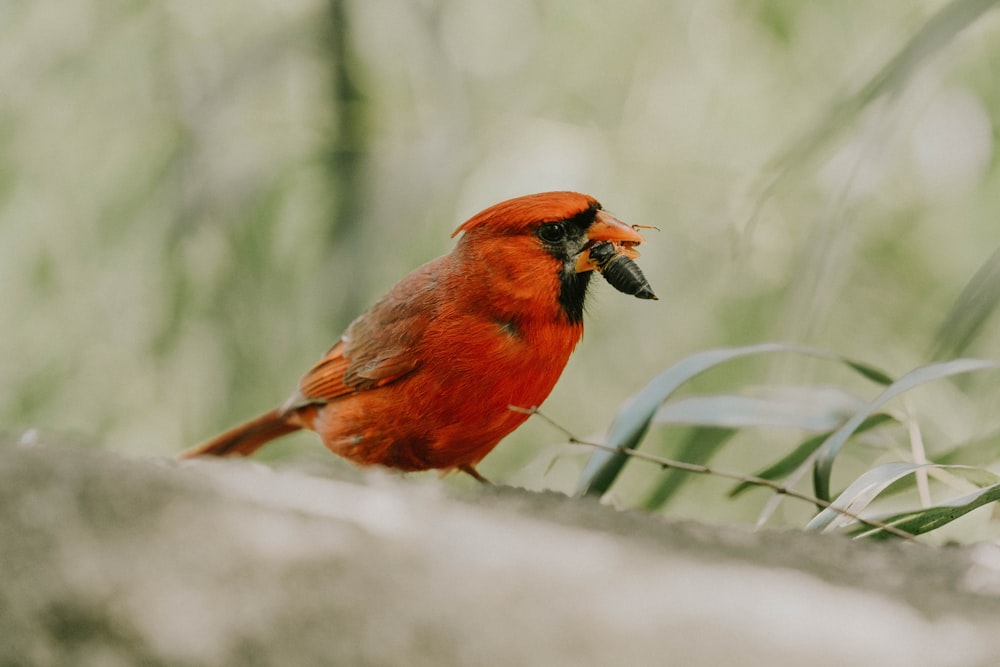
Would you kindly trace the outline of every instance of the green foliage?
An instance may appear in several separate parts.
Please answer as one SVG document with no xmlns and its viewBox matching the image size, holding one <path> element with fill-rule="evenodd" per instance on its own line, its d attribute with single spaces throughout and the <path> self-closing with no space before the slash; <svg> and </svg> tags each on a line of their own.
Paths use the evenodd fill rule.
<svg viewBox="0 0 1000 667">
<path fill-rule="evenodd" d="M 891 385 L 863 409 L 854 414 L 838 429 L 826 439 L 817 452 L 814 468 L 814 487 L 817 497 L 823 500 L 830 500 L 830 480 L 834 461 L 842 447 L 858 428 L 880 408 L 892 399 L 926 382 L 975 371 L 986 370 L 995 370 L 1000 367 L 1000 363 L 990 361 L 970 359 L 959 359 L 953 361 L 935 364 L 915 369 Z"/>
<path fill-rule="evenodd" d="M 811 437 L 804 441 L 788 454 L 769 466 L 754 474 L 755 477 L 768 480 L 781 480 L 787 478 L 796 470 L 813 458 L 814 454 L 833 433 L 827 432 L 818 436 Z M 891 415 L 880 413 L 868 417 L 855 429 L 854 434 L 860 434 L 894 419 Z M 756 486 L 751 482 L 740 482 L 730 492 L 730 497 L 734 497 Z"/>
<path fill-rule="evenodd" d="M 961 497 L 955 498 L 939 505 L 878 517 L 883 522 L 888 523 L 912 535 L 921 535 L 944 526 L 976 509 L 1000 500 L 1000 483 L 994 483 Z M 870 532 L 867 527 L 852 526 L 852 532 L 856 534 L 866 534 Z M 876 537 L 888 537 L 885 533 L 878 531 L 870 533 Z"/>
<path fill-rule="evenodd" d="M 882 425 L 901 422 L 900 418 L 879 412 L 888 402 L 927 383 L 967 373 L 1000 370 L 1000 362 L 971 359 L 961 359 L 919 367 L 895 381 L 867 365 L 840 359 L 841 363 L 888 387 L 870 401 L 857 404 L 845 414 L 843 395 L 835 391 L 819 392 L 806 387 L 787 387 L 787 395 L 797 399 L 764 400 L 733 395 L 702 396 L 668 401 L 671 395 L 694 376 L 739 357 L 781 351 L 836 359 L 835 355 L 803 347 L 767 344 L 737 349 L 710 350 L 682 360 L 656 378 L 622 408 L 610 428 L 604 448 L 594 452 L 580 479 L 580 493 L 600 496 L 608 493 L 652 425 L 698 424 L 682 441 L 677 464 L 662 478 L 643 505 L 651 511 L 666 506 L 694 465 L 707 475 L 718 472 L 703 465 L 736 435 L 738 429 L 782 427 L 808 431 L 828 430 L 832 422 L 840 422 L 836 428 L 806 440 L 775 463 L 754 475 L 748 475 L 729 493 L 732 498 L 767 481 L 776 501 L 788 495 L 788 490 L 808 469 L 813 471 L 813 496 L 823 509 L 806 525 L 806 530 L 827 530 L 846 526 L 856 534 L 877 534 L 884 537 L 886 533 L 859 521 L 859 517 L 888 524 L 913 536 L 932 531 L 1000 498 L 998 476 L 984 468 L 953 464 L 895 461 L 878 464 L 857 476 L 831 503 L 830 488 L 833 465 L 851 439 Z M 931 470 L 958 471 L 984 485 L 976 491 L 941 503 L 889 514 L 869 516 L 864 512 L 874 500 L 904 478 Z M 759 522 L 765 521 L 775 512 L 773 503 L 762 512 Z M 922 448 L 912 450 L 914 455 L 922 455 Z M 948 454 L 954 458 L 961 447 Z"/>
<path fill-rule="evenodd" d="M 887 380 L 888 376 L 871 366 L 843 358 L 824 350 L 791 344 L 765 343 L 741 348 L 710 350 L 689 356 L 661 373 L 627 403 L 612 422 L 605 444 L 613 448 L 634 449 L 642 440 L 661 405 L 679 388 L 694 377 L 722 364 L 749 356 L 786 352 L 833 359 L 860 373 L 869 379 Z M 583 473 L 579 492 L 585 495 L 603 495 L 615 480 L 629 457 L 623 452 L 613 453 L 600 451 L 594 453 Z M 726 411 L 729 407 L 726 402 L 716 398 L 713 407 L 717 410 Z M 704 423 L 697 414 L 692 414 L 690 420 L 696 423 Z M 758 418 L 766 420 L 768 415 L 759 413 Z M 694 412 L 694 404 L 689 404 L 688 411 Z"/>
</svg>

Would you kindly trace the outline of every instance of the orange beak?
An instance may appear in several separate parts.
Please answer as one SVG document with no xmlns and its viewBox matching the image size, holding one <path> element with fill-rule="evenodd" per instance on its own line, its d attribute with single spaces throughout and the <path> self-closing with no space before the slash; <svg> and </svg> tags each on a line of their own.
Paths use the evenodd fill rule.
<svg viewBox="0 0 1000 667">
<path fill-rule="evenodd" d="M 632 259 L 638 258 L 639 252 L 633 248 L 644 241 L 643 237 L 634 229 L 604 211 L 597 211 L 594 223 L 587 229 L 588 248 L 594 243 L 604 241 L 610 241 L 620 248 L 621 253 Z M 597 265 L 590 257 L 589 249 L 586 249 L 578 255 L 575 272 L 579 273 L 594 270 Z"/>
</svg>

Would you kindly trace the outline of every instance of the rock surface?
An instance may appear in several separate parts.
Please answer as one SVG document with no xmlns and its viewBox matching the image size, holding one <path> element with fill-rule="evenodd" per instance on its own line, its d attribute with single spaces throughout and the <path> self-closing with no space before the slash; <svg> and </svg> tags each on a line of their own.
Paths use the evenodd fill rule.
<svg viewBox="0 0 1000 667">
<path fill-rule="evenodd" d="M 938 549 L 919 544 L 856 542 L 837 537 L 710 527 L 615 511 L 594 502 L 508 488 L 478 489 L 459 497 L 445 493 L 438 481 L 359 473 L 335 477 L 271 469 L 249 461 L 140 461 L 70 449 L 5 445 L 0 479 L 0 665 L 695 665 L 993 665 L 1000 653 L 1000 549 L 993 545 Z"/>
</svg>

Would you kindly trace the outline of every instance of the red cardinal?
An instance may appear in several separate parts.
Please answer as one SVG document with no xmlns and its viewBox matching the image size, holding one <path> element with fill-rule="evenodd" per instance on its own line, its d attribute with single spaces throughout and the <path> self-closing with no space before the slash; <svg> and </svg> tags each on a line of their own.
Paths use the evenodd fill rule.
<svg viewBox="0 0 1000 667">
<path fill-rule="evenodd" d="M 186 452 L 179 457 L 248 455 L 279 436 L 304 428 L 316 431 L 331 451 L 360 465 L 376 464 L 404 471 L 459 469 L 484 482 L 474 467 L 528 415 L 508 409 L 510 405 L 528 408 L 540 405 L 551 391 L 583 333 L 582 319 L 585 295 L 592 272 L 602 264 L 588 257 L 591 246 L 608 240 L 621 257 L 639 256 L 632 248 L 644 239 L 633 229 L 606 213 L 594 198 L 574 192 L 549 192 L 511 199 L 484 210 L 460 226 L 453 235 L 462 234 L 453 251 L 426 264 L 409 274 L 348 327 L 346 333 L 302 379 L 298 388 L 283 405 Z"/>
</svg>

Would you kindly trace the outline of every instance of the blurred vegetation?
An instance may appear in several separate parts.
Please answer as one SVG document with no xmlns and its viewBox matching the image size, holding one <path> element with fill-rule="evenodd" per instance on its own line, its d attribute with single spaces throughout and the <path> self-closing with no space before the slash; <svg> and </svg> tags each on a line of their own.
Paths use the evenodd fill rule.
<svg viewBox="0 0 1000 667">
<path fill-rule="evenodd" d="M 353 316 L 413 267 L 451 249 L 450 232 L 469 215 L 508 196 L 553 189 L 588 191 L 626 222 L 653 225 L 639 262 L 662 301 L 642 303 L 599 284 L 589 310 L 587 335 L 544 411 L 581 437 L 603 433 L 623 401 L 669 364 L 706 348 L 773 340 L 817 346 L 878 367 L 895 377 L 932 360 L 964 355 L 1000 359 L 997 324 L 1000 170 L 995 149 L 1000 111 L 1000 19 L 988 0 L 799 2 L 784 0 L 502 2 L 422 0 L 155 3 L 121 0 L 7 2 L 0 14 L 0 425 L 14 433 L 31 428 L 138 455 L 168 455 L 280 402 Z M 997 431 L 995 374 L 977 373 L 908 392 L 905 410 L 920 415 L 929 454 Z M 559 433 L 533 419 L 496 450 L 480 468 L 488 477 L 538 487 L 573 489 L 589 451 L 559 444 Z M 771 355 L 722 365 L 689 383 L 691 393 L 765 384 L 834 385 L 872 399 L 872 383 L 843 367 L 796 355 Z M 731 436 L 718 456 L 729 466 L 753 471 L 793 450 L 803 433 L 748 428 Z M 705 477 L 668 508 L 673 514 L 753 518 L 767 499 L 761 494 L 721 503 L 732 483 Z M 625 504 L 654 494 L 660 470 L 632 465 L 612 492 Z M 903 438 L 874 428 L 882 442 L 853 453 L 839 488 Z M 649 450 L 669 454 L 692 444 L 682 428 L 665 427 L 649 437 Z M 269 456 L 327 457 L 311 435 L 292 437 Z"/>
</svg>

